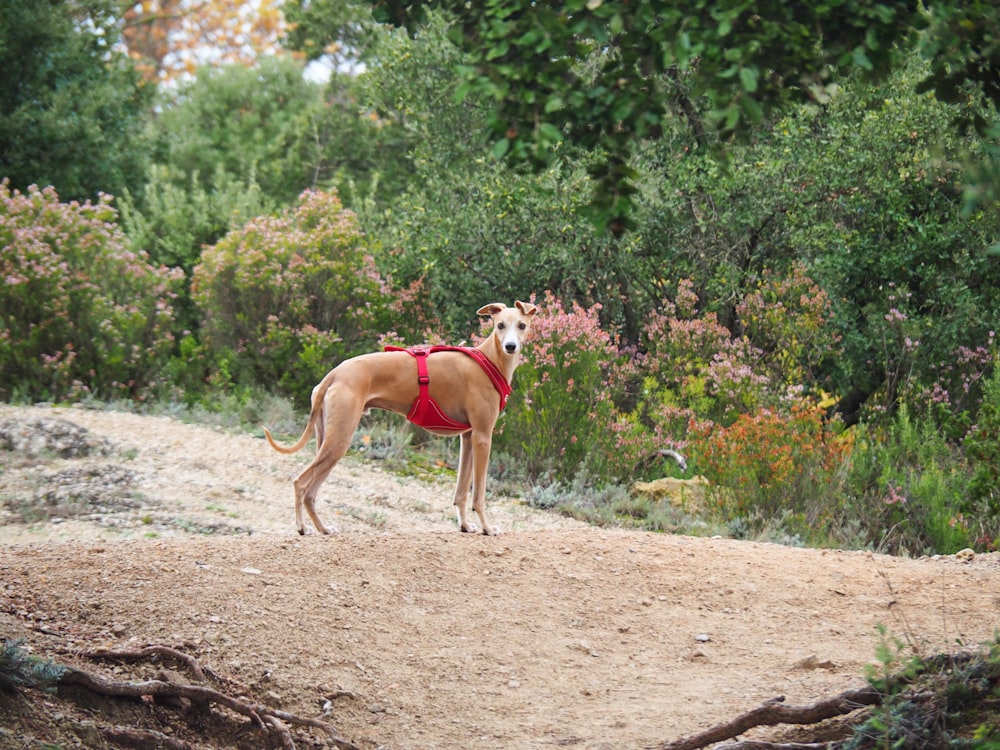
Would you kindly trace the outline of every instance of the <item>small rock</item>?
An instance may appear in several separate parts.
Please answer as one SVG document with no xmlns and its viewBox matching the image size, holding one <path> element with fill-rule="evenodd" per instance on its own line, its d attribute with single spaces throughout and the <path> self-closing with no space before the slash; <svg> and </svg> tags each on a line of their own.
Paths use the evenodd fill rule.
<svg viewBox="0 0 1000 750">
<path fill-rule="evenodd" d="M 708 642 L 711 640 L 709 634 L 699 634 L 695 636 L 695 640 L 699 642 Z"/>
<path fill-rule="evenodd" d="M 599 655 L 588 640 L 582 640 L 575 641 L 570 647 L 594 657 L 598 657 Z"/>
<path fill-rule="evenodd" d="M 252 567 L 246 567 L 241 569 L 242 573 L 250 575 L 262 575 L 262 570 Z"/>
<path fill-rule="evenodd" d="M 820 661 L 816 655 L 812 654 L 812 655 L 807 656 L 795 663 L 794 668 L 804 670 L 827 669 L 835 669 L 835 664 L 828 660 Z"/>
<path fill-rule="evenodd" d="M 975 559 L 976 555 L 974 551 L 970 548 L 966 548 L 954 554 L 954 558 L 959 561 L 964 562 L 970 562 Z"/>
</svg>

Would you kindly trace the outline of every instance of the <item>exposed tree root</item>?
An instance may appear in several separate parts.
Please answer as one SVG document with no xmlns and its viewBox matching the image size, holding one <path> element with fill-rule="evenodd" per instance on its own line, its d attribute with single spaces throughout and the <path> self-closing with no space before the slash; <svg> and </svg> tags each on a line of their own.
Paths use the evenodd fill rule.
<svg viewBox="0 0 1000 750">
<path fill-rule="evenodd" d="M 851 713 L 861 707 L 881 705 L 883 697 L 874 687 L 867 687 L 845 691 L 832 698 L 802 706 L 783 706 L 783 697 L 776 698 L 728 722 L 714 727 L 704 732 L 657 746 L 656 750 L 694 750 L 738 736 L 755 727 L 782 724 L 813 724 L 838 716 Z M 760 750 L 764 748 L 813 749 L 827 747 L 823 744 L 809 745 L 779 745 L 771 743 L 742 742 L 727 746 L 727 750 Z"/>
<path fill-rule="evenodd" d="M 121 747 L 131 747 L 140 750 L 146 750 L 152 748 L 159 750 L 197 750 L 191 745 L 183 741 L 152 730 L 145 730 L 127 727 L 104 727 L 99 730 L 101 735 L 104 739 Z"/>
<path fill-rule="evenodd" d="M 167 678 L 138 681 L 121 681 L 109 679 L 73 666 L 62 665 L 65 670 L 59 684 L 80 686 L 101 695 L 141 700 L 162 699 L 184 700 L 200 704 L 215 703 L 247 717 L 262 731 L 286 750 L 294 750 L 295 746 L 289 725 L 313 728 L 324 732 L 332 743 L 342 750 L 360 750 L 357 746 L 340 736 L 332 725 L 318 719 L 301 716 L 242 699 L 208 686 L 186 682 L 173 676 Z M 200 680 L 208 676 L 220 685 L 228 682 L 200 664 L 194 657 L 172 648 L 153 645 L 138 650 L 118 651 L 103 650 L 84 654 L 88 658 L 134 661 L 160 655 L 168 656 L 181 662 Z M 159 733 L 115 727 L 102 730 L 106 737 L 121 744 L 139 747 L 162 747 L 171 750 L 188 750 L 189 744 Z"/>
</svg>

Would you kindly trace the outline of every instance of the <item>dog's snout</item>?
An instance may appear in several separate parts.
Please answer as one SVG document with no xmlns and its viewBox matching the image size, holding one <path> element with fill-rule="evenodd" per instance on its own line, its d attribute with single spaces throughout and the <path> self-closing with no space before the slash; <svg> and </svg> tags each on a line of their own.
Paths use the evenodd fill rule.
<svg viewBox="0 0 1000 750">
<path fill-rule="evenodd" d="M 512 341 L 505 342 L 505 349 L 508 354 L 512 354 L 517 352 L 518 346 L 516 342 Z"/>
</svg>

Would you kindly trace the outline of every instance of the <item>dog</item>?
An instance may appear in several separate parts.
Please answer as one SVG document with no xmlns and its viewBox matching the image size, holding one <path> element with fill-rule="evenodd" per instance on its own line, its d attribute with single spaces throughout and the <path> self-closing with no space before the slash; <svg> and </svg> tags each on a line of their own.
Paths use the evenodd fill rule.
<svg viewBox="0 0 1000 750">
<path fill-rule="evenodd" d="M 476 348 L 436 347 L 407 350 L 392 348 L 347 359 L 329 372 L 312 391 L 310 417 L 300 438 L 293 446 L 279 446 L 265 426 L 264 433 L 271 447 L 285 455 L 300 451 L 315 433 L 318 448 L 312 463 L 294 480 L 296 525 L 299 534 L 306 534 L 303 508 L 320 534 L 332 533 L 320 519 L 315 508 L 319 487 L 346 452 L 363 414 L 373 407 L 412 417 L 419 412 L 441 412 L 423 428 L 436 435 L 461 435 L 460 454 L 454 503 L 461 532 L 477 532 L 476 526 L 467 518 L 467 502 L 471 487 L 474 509 L 480 521 L 482 534 L 494 535 L 500 530 L 488 522 L 485 511 L 485 486 L 494 427 L 505 401 L 537 308 L 534 304 L 517 301 L 513 308 L 496 302 L 481 307 L 476 313 L 492 318 L 493 332 Z"/>
</svg>

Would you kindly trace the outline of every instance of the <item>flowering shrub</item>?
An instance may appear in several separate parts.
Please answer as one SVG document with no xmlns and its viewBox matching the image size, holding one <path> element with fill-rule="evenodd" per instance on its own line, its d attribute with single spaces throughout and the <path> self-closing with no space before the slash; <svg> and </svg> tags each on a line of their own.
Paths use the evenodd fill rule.
<svg viewBox="0 0 1000 750">
<path fill-rule="evenodd" d="M 655 419 L 662 411 L 661 405 L 690 410 L 704 419 L 726 422 L 765 403 L 769 379 L 755 366 L 761 355 L 745 338 L 734 338 L 731 332 L 719 322 L 714 312 L 698 312 L 696 298 L 690 281 L 680 281 L 676 302 L 664 301 L 661 310 L 651 313 L 643 330 L 642 344 L 645 353 L 638 364 L 644 378 L 641 399 L 649 417 Z"/>
<path fill-rule="evenodd" d="M 515 375 L 516 387 L 499 426 L 496 442 L 499 449 L 522 460 L 529 475 L 535 476 L 549 470 L 555 478 L 572 478 L 595 450 L 598 438 L 613 419 L 614 397 L 620 389 L 624 362 L 611 335 L 600 327 L 598 304 L 586 310 L 574 303 L 567 311 L 551 292 L 547 292 L 533 321 L 531 336 L 521 363 Z"/>
<path fill-rule="evenodd" d="M 279 389 L 307 404 L 310 391 L 319 379 L 341 360 L 372 348 L 376 333 L 386 326 L 387 288 L 367 250 L 354 213 L 344 209 L 336 194 L 308 191 L 301 196 L 299 205 L 276 217 L 258 217 L 204 252 L 193 276 L 192 296 L 204 315 L 204 340 L 213 358 L 226 368 L 233 383 Z"/>
<path fill-rule="evenodd" d="M 140 398 L 160 384 L 165 363 L 173 345 L 171 304 L 181 274 L 152 266 L 144 254 L 134 253 L 116 223 L 117 216 L 108 195 L 95 203 L 61 203 L 53 188 L 30 187 L 27 194 L 10 190 L 6 181 L 0 183 L 0 352 L 0 398 L 72 399 L 91 394 L 103 398 Z"/>
<path fill-rule="evenodd" d="M 713 511 L 726 520 L 743 519 L 751 523 L 776 517 L 784 513 L 802 514 L 810 525 L 818 521 L 836 493 L 836 479 L 850 450 L 850 441 L 838 435 L 838 425 L 825 421 L 823 410 L 811 402 L 803 400 L 793 404 L 787 413 L 763 409 L 751 414 L 741 414 L 731 426 L 706 424 L 695 427 L 689 435 L 692 455 L 699 471 L 713 483 L 714 489 L 710 494 Z"/>
<path fill-rule="evenodd" d="M 755 289 L 738 304 L 736 310 L 747 337 L 762 355 L 762 362 L 776 384 L 796 385 L 818 382 L 825 365 L 840 356 L 839 337 L 831 327 L 832 309 L 828 296 L 806 273 L 802 263 L 794 263 L 787 276 L 779 276 L 766 271 Z"/>
</svg>

